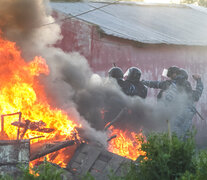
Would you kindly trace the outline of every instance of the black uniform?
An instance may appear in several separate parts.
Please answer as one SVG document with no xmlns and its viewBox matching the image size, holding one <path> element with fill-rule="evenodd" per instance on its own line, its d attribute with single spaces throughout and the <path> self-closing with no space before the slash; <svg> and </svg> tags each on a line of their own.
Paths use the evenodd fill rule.
<svg viewBox="0 0 207 180">
<path fill-rule="evenodd" d="M 118 79 L 117 82 L 121 88 L 122 90 L 126 95 L 133 96 L 133 94 L 135 91 L 135 87 L 131 82 L 126 80 L 125 82 L 123 79 Z"/>
<path fill-rule="evenodd" d="M 133 81 L 125 80 L 127 81 L 132 84 L 133 84 L 134 88 L 134 89 L 131 93 L 130 95 L 133 96 L 139 96 L 143 98 L 146 98 L 147 96 L 147 90 L 146 86 L 144 86 L 142 82 L 138 81 Z"/>
<path fill-rule="evenodd" d="M 141 71 L 141 70 L 135 67 L 132 67 L 128 69 L 126 75 L 127 73 L 127 78 L 126 82 L 128 82 L 132 84 L 135 88 L 131 94 L 129 95 L 134 96 L 139 96 L 143 98 L 146 98 L 147 94 L 147 89 L 141 81 L 140 83 Z"/>
</svg>

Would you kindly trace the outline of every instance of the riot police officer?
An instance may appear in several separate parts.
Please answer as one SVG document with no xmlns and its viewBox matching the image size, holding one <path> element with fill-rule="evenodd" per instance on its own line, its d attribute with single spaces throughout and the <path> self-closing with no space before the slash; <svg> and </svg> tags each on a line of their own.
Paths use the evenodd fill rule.
<svg viewBox="0 0 207 180">
<path fill-rule="evenodd" d="M 133 84 L 128 81 L 124 81 L 123 78 L 123 74 L 124 76 L 122 69 L 118 67 L 112 67 L 108 72 L 109 77 L 116 79 L 116 80 L 118 84 L 121 88 L 123 92 L 127 95 L 131 95 L 135 88 Z"/>
<path fill-rule="evenodd" d="M 172 116 L 170 120 L 171 122 L 172 132 L 176 133 L 178 137 L 185 139 L 186 136 L 188 131 L 191 130 L 192 126 L 192 120 L 195 114 L 198 113 L 195 106 L 195 102 L 197 102 L 201 96 L 202 94 L 203 88 L 203 84 L 199 75 L 193 75 L 194 80 L 196 80 L 196 88 L 197 89 L 193 90 L 189 81 L 188 80 L 188 74 L 186 70 L 182 69 L 180 69 L 177 75 L 169 87 L 165 92 L 163 96 L 163 102 L 166 102 L 167 105 L 171 104 L 173 106 L 180 107 L 178 112 L 177 112 Z"/>
<path fill-rule="evenodd" d="M 199 99 L 202 93 L 203 89 L 203 84 L 201 80 L 201 77 L 198 75 L 193 75 L 193 78 L 196 82 L 196 88 L 197 89 L 193 90 L 191 85 L 189 81 L 188 80 L 188 74 L 186 70 L 181 68 L 180 69 L 176 78 L 175 77 L 175 81 L 181 93 L 182 92 L 186 93 L 188 94 L 190 99 L 195 102 L 197 102 Z"/>
<path fill-rule="evenodd" d="M 139 68 L 135 67 L 130 67 L 132 68 L 129 68 L 125 74 L 127 76 L 126 81 L 127 82 L 129 82 L 133 84 L 135 88 L 131 95 L 132 96 L 139 96 L 143 98 L 146 98 L 147 94 L 147 89 L 140 80 L 141 74 L 141 70 Z"/>
<path fill-rule="evenodd" d="M 162 96 L 163 92 L 167 90 L 171 84 L 173 80 L 174 81 L 175 80 L 177 75 L 178 75 L 179 71 L 179 68 L 176 66 L 171 66 L 170 68 L 169 66 L 167 73 L 167 77 L 170 79 L 163 81 L 144 81 L 144 80 L 142 81 L 144 85 L 145 85 L 150 88 L 161 89 L 157 96 L 157 97 L 159 100 Z"/>
</svg>

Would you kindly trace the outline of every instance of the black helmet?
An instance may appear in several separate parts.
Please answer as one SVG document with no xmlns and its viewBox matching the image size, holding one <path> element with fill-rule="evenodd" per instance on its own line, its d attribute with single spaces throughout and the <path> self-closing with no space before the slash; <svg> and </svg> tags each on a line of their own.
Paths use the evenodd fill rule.
<svg viewBox="0 0 207 180">
<path fill-rule="evenodd" d="M 123 72 L 121 68 L 117 67 L 112 67 L 108 72 L 109 77 L 111 77 L 117 79 L 122 79 L 123 77 Z"/>
<path fill-rule="evenodd" d="M 186 80 L 188 79 L 188 75 L 187 71 L 181 68 L 178 73 L 178 76 L 183 79 Z"/>
<path fill-rule="evenodd" d="M 167 77 L 170 77 L 171 78 L 174 73 L 178 74 L 179 72 L 179 68 L 175 66 L 172 66 L 168 68 Z"/>
<path fill-rule="evenodd" d="M 139 81 L 141 76 L 141 70 L 139 68 L 135 67 L 130 67 L 132 68 L 129 68 L 125 74 L 127 76 L 127 80 L 134 81 Z"/>
</svg>

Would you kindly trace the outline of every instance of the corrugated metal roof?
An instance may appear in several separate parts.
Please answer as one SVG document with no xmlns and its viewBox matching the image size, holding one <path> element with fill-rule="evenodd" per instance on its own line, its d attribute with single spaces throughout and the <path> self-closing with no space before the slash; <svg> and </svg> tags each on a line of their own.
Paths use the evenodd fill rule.
<svg viewBox="0 0 207 180">
<path fill-rule="evenodd" d="M 157 44 L 163 44 L 188 45 L 207 46 L 207 14 L 194 8 L 189 7 L 182 5 L 151 5 L 129 4 L 119 3 L 117 4 L 112 4 L 108 6 L 101 9 L 90 12 L 80 16 L 78 18 L 91 23 L 98 25 L 102 29 L 104 33 L 118 37 L 122 38 L 136 41 L 144 43 Z M 104 6 L 106 3 L 82 2 L 75 2 L 73 3 L 51 3 L 52 8 L 63 13 L 74 16 L 81 13 L 91 10 L 97 7 Z"/>
</svg>

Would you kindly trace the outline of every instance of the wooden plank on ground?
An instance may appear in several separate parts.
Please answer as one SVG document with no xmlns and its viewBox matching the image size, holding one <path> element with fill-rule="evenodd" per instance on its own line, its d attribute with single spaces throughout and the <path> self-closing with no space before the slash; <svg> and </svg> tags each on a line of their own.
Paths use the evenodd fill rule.
<svg viewBox="0 0 207 180">
<path fill-rule="evenodd" d="M 107 165 L 103 171 L 103 175 L 99 178 L 97 179 L 100 180 L 107 180 L 108 178 L 108 176 L 110 173 L 112 169 L 114 173 L 115 172 L 117 171 L 117 170 L 121 165 L 125 158 L 121 157 L 122 156 L 118 156 L 114 154 L 111 156 L 113 156 L 111 160 L 109 161 Z"/>
<path fill-rule="evenodd" d="M 84 159 L 82 164 L 81 167 L 81 175 L 85 175 L 89 170 L 92 166 L 98 157 L 101 152 L 101 150 L 93 146 L 91 146 L 87 144 L 85 144 L 85 145 L 82 152 L 83 153 L 87 154 L 86 158 Z"/>
<path fill-rule="evenodd" d="M 101 152 L 101 149 L 96 147 L 96 146 L 85 144 L 81 144 L 81 145 L 76 151 L 74 155 L 68 165 L 66 169 L 67 169 L 71 172 L 72 172 L 77 175 L 85 175 L 90 169 L 98 157 Z M 74 170 L 74 165 L 76 165 L 76 167 Z M 77 167 L 77 164 L 79 164 L 79 167 Z M 80 159 L 81 156 L 82 159 Z M 80 157 L 79 156 L 80 154 Z"/>
</svg>

